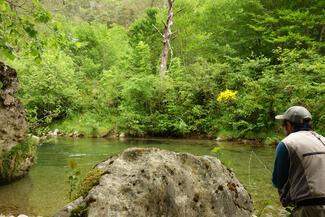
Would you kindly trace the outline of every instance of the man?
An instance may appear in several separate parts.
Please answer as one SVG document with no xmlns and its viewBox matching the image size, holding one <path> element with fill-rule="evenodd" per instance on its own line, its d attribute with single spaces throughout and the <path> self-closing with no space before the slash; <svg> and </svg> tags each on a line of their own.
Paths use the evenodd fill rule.
<svg viewBox="0 0 325 217">
<path fill-rule="evenodd" d="M 272 181 L 274 186 L 278 188 L 281 202 L 283 206 L 293 205 L 295 208 L 293 212 L 293 217 L 325 217 L 325 138 L 322 136 L 312 131 L 311 126 L 312 117 L 309 111 L 305 108 L 301 106 L 292 106 L 284 114 L 275 116 L 275 118 L 282 121 L 286 136 L 277 146 Z"/>
</svg>

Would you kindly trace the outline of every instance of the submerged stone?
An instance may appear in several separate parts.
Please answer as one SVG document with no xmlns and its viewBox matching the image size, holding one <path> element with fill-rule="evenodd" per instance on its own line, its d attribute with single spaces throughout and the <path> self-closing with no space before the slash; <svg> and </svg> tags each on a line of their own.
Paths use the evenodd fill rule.
<svg viewBox="0 0 325 217">
<path fill-rule="evenodd" d="M 83 192 L 80 197 L 66 206 L 55 214 L 56 217 L 73 216 L 126 216 L 130 217 L 143 216 L 170 216 L 175 217 L 182 216 L 195 216 L 244 217 L 252 216 L 252 202 L 249 194 L 231 171 L 226 168 L 217 158 L 209 156 L 196 156 L 184 153 L 176 153 L 153 148 L 144 149 L 142 148 L 132 148 L 126 150 L 118 156 L 112 157 L 105 161 L 99 164 L 94 168 L 100 176 L 92 176 L 97 179 L 90 182 L 96 184 L 87 192 Z"/>
</svg>

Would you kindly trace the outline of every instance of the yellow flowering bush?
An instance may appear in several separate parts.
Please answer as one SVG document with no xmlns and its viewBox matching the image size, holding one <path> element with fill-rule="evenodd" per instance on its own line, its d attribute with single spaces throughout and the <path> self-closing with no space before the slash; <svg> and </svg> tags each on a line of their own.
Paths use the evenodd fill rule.
<svg viewBox="0 0 325 217">
<path fill-rule="evenodd" d="M 227 90 L 223 91 L 218 95 L 217 100 L 220 103 L 225 103 L 234 101 L 236 98 L 236 94 L 237 96 L 238 91 L 236 91 L 225 89 Z"/>
</svg>

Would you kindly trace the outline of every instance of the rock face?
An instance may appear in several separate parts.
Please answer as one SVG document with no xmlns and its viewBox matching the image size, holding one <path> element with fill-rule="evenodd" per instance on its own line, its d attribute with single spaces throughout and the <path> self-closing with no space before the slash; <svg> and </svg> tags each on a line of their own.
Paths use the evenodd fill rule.
<svg viewBox="0 0 325 217">
<path fill-rule="evenodd" d="M 18 90 L 18 85 L 17 74 L 15 70 L 7 66 L 0 62 L 0 110 L 0 149 L 4 150 L 8 150 L 24 139 L 26 135 L 27 129 L 27 123 L 26 123 L 24 110 L 20 101 L 15 96 Z"/>
<path fill-rule="evenodd" d="M 190 154 L 182 154 L 161 150 L 154 148 L 147 149 L 137 148 L 132 148 L 126 150 L 118 156 L 109 159 L 97 165 L 94 170 L 100 170 L 102 174 L 97 183 L 91 190 L 71 203 L 55 214 L 56 217 L 73 216 L 103 216 L 154 217 L 158 216 L 173 217 L 202 217 L 207 216 L 230 217 L 245 217 L 252 216 L 252 202 L 249 194 L 231 171 L 227 170 L 218 159 L 210 156 L 197 157 Z"/>
<path fill-rule="evenodd" d="M 25 175 L 32 164 L 36 150 L 36 146 L 34 141 L 26 136 L 27 130 L 27 125 L 25 117 L 25 113 L 21 101 L 14 96 L 18 90 L 18 83 L 16 71 L 8 66 L 0 62 L 0 184 L 8 183 L 16 179 Z"/>
</svg>

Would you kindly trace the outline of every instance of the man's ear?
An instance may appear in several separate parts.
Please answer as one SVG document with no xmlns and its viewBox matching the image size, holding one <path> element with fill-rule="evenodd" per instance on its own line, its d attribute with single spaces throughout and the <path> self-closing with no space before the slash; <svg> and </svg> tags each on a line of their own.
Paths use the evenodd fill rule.
<svg viewBox="0 0 325 217">
<path fill-rule="evenodd" d="M 287 128 L 290 133 L 294 132 L 294 126 L 289 120 L 287 123 Z"/>
</svg>

